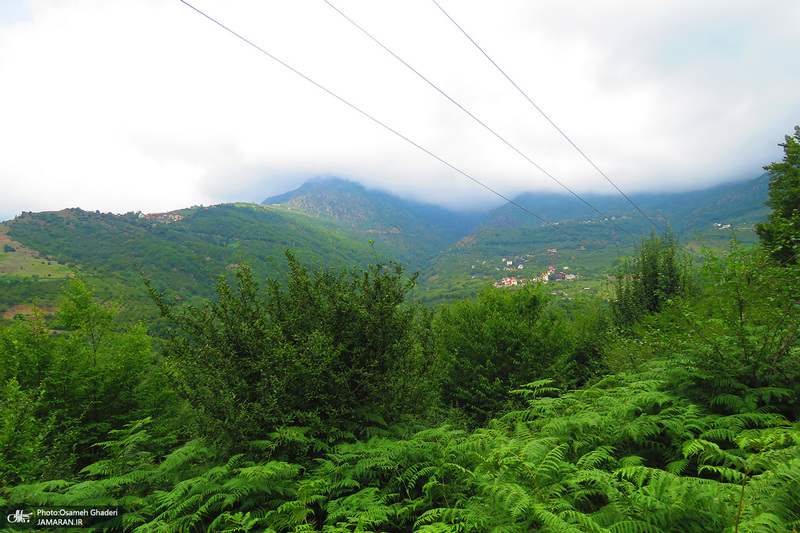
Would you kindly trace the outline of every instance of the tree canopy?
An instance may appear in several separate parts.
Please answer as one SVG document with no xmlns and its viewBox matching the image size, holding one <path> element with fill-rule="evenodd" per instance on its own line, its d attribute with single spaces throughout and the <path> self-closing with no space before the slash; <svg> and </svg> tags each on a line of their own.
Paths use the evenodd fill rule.
<svg viewBox="0 0 800 533">
<path fill-rule="evenodd" d="M 797 264 L 797 256 L 800 251 L 800 126 L 796 126 L 794 135 L 785 135 L 785 142 L 780 144 L 784 149 L 784 156 L 782 162 L 775 162 L 764 167 L 770 174 L 768 206 L 774 210 L 768 216 L 766 222 L 757 225 L 757 232 L 762 242 L 775 258 L 783 263 Z"/>
<path fill-rule="evenodd" d="M 225 449 L 246 450 L 250 441 L 255 441 L 283 428 L 302 426 L 318 439 L 333 438 L 339 432 L 350 432 L 366 420 L 397 420 L 401 413 L 409 414 L 424 408 L 418 393 L 423 387 L 426 353 L 419 347 L 412 327 L 417 319 L 417 308 L 402 304 L 416 277 L 405 277 L 400 265 L 374 264 L 363 270 L 333 271 L 306 267 L 287 251 L 288 267 L 284 280 L 269 279 L 263 292 L 249 267 L 243 265 L 235 274 L 235 286 L 222 276 L 216 285 L 217 299 L 200 306 L 188 306 L 179 311 L 153 290 L 158 306 L 175 327 L 165 349 L 168 370 L 180 392 L 201 415 L 204 435 Z"/>
</svg>

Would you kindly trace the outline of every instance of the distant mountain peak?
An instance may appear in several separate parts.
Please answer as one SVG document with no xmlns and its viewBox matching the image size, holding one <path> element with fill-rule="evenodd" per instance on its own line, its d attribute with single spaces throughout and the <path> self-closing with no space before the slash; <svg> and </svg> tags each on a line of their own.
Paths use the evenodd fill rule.
<svg viewBox="0 0 800 533">
<path fill-rule="evenodd" d="M 309 180 L 296 189 L 285 193 L 267 198 L 262 203 L 262 205 L 273 205 L 286 204 L 297 198 L 302 196 L 328 194 L 332 193 L 339 194 L 351 193 L 354 194 L 361 194 L 366 193 L 367 189 L 359 183 L 333 176 L 319 176 Z"/>
<path fill-rule="evenodd" d="M 334 222 L 349 230 L 365 234 L 365 238 L 376 239 L 406 249 L 431 247 L 439 250 L 447 248 L 451 243 L 466 235 L 478 220 L 476 215 L 451 212 L 443 207 L 404 199 L 384 191 L 368 188 L 358 183 L 335 177 L 322 177 L 310 180 L 294 190 L 284 194 L 268 198 L 262 203 L 270 205 L 277 205 Z"/>
</svg>

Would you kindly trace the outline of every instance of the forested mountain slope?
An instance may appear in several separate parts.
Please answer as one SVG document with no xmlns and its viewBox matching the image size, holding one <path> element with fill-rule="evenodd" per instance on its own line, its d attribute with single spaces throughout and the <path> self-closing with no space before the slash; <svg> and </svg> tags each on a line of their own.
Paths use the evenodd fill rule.
<svg viewBox="0 0 800 533">
<path fill-rule="evenodd" d="M 462 213 L 448 210 L 435 205 L 409 201 L 382 191 L 367 189 L 359 184 L 335 178 L 319 178 L 308 182 L 294 191 L 266 199 L 264 205 L 277 205 L 318 218 L 335 222 L 345 231 L 353 231 L 382 245 L 384 249 L 394 253 L 397 259 L 408 263 L 414 268 L 424 268 L 432 256 L 447 248 L 466 235 L 482 217 L 482 213 Z"/>
<path fill-rule="evenodd" d="M 8 236 L 39 252 L 43 261 L 69 266 L 91 280 L 101 298 L 125 294 L 124 305 L 152 307 L 147 300 L 139 270 L 174 298 L 185 300 L 197 297 L 208 297 L 213 291 L 214 280 L 240 263 L 256 265 L 258 274 L 263 277 L 275 273 L 285 261 L 284 255 L 287 250 L 293 250 L 312 263 L 339 265 L 364 264 L 375 256 L 366 240 L 358 240 L 331 227 L 330 223 L 283 210 L 250 204 L 229 205 L 198 207 L 157 215 L 111 215 L 72 209 L 57 212 L 27 213 L 5 224 Z M 24 276 L 7 275 L 5 281 L 9 286 L 24 282 Z M 36 292 L 35 287 L 29 298 L 45 295 Z"/>
<path fill-rule="evenodd" d="M 658 224 L 666 220 L 678 232 L 703 232 L 714 223 L 750 226 L 763 219 L 769 210 L 763 205 L 767 198 L 768 173 L 757 178 L 741 182 L 726 183 L 706 189 L 679 193 L 635 194 L 629 195 L 634 204 Z M 650 227 L 650 223 L 629 201 L 618 195 L 583 195 L 586 204 L 572 195 L 549 193 L 522 193 L 514 201 L 552 223 L 570 221 L 582 222 L 603 220 L 598 211 L 609 217 L 626 218 L 639 227 L 646 229 Z M 509 203 L 492 211 L 479 223 L 481 228 L 541 226 L 542 221 L 522 211 Z"/>
<path fill-rule="evenodd" d="M 588 198 L 594 206 L 608 216 L 605 220 L 572 196 L 524 193 L 514 201 L 548 221 L 549 225 L 510 204 L 483 214 L 454 212 L 432 205 L 410 201 L 339 179 L 314 179 L 296 190 L 265 200 L 264 205 L 236 204 L 191 208 L 152 216 L 139 213 L 116 215 L 69 209 L 58 212 L 26 213 L 3 224 L 4 251 L 0 256 L 0 281 L 6 288 L 0 304 L 4 313 L 38 296 L 41 305 L 49 305 L 61 282 L 31 283 L 35 280 L 63 280 L 72 268 L 95 278 L 93 285 L 101 298 L 111 297 L 110 287 L 125 294 L 125 306 L 147 305 L 138 268 L 176 298 L 208 296 L 214 278 L 242 261 L 251 264 L 261 276 L 272 274 L 288 249 L 316 263 L 333 266 L 364 264 L 377 253 L 383 260 L 391 258 L 422 274 L 412 297 L 428 302 L 473 295 L 483 284 L 496 282 L 507 275 L 507 260 L 528 270 L 518 273 L 527 278 L 549 267 L 569 267 L 586 279 L 604 274 L 619 255 L 631 252 L 634 238 L 654 227 L 626 201 L 611 197 Z M 766 175 L 755 180 L 689 193 L 643 196 L 635 200 L 660 228 L 668 222 L 685 243 L 700 237 L 706 245 L 723 247 L 733 229 L 746 243 L 754 240 L 753 224 L 765 215 Z"/>
</svg>

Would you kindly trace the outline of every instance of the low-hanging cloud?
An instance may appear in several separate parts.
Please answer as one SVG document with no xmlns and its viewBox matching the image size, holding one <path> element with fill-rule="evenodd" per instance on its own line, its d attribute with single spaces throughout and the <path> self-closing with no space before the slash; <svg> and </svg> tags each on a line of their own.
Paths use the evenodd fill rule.
<svg viewBox="0 0 800 533">
<path fill-rule="evenodd" d="M 456 207 L 486 205 L 491 195 L 459 171 L 508 196 L 527 190 L 561 190 L 551 179 L 470 118 L 322 2 L 215 2 L 199 0 L 194 5 L 374 118 L 365 116 L 240 40 L 177 0 L 73 0 L 66 2 L 16 0 L 15 16 L 0 14 L 0 66 L 2 113 L 0 124 L 0 175 L 3 181 L 0 215 L 6 218 L 23 210 L 50 210 L 76 206 L 104 211 L 157 211 L 224 201 L 260 201 L 318 175 L 338 175 L 406 196 Z M 618 1 L 572 8 L 558 3 L 450 1 L 439 2 L 546 114 L 622 189 L 630 192 L 686 189 L 757 176 L 762 166 L 780 157 L 779 141 L 800 121 L 800 69 L 795 61 L 800 52 L 800 5 L 788 0 L 759 5 L 750 2 Z M 548 173 L 578 192 L 612 193 L 611 187 L 467 40 L 431 1 L 332 0 L 331 2 Z"/>
</svg>

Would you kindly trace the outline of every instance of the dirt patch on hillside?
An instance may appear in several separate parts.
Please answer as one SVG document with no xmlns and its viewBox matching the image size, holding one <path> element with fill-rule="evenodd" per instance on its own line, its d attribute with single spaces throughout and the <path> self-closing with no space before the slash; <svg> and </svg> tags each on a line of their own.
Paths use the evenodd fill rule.
<svg viewBox="0 0 800 533">
<path fill-rule="evenodd" d="M 17 248 L 22 246 L 20 242 L 15 241 L 8 236 L 4 230 L 0 229 L 0 246 L 5 245 L 9 245 Z"/>
<path fill-rule="evenodd" d="M 0 224 L 0 250 L 7 245 L 15 248 L 15 253 L 32 257 L 39 257 L 39 253 L 37 251 L 27 247 L 21 243 L 12 239 L 7 233 L 7 228 Z"/>
<path fill-rule="evenodd" d="M 58 310 L 58 307 L 40 307 L 38 308 L 31 304 L 18 304 L 20 305 L 15 305 L 9 308 L 3 313 L 2 318 L 7 319 L 13 319 L 18 313 L 26 317 L 33 317 L 36 313 L 36 308 L 44 312 L 45 316 L 52 315 Z"/>
</svg>

